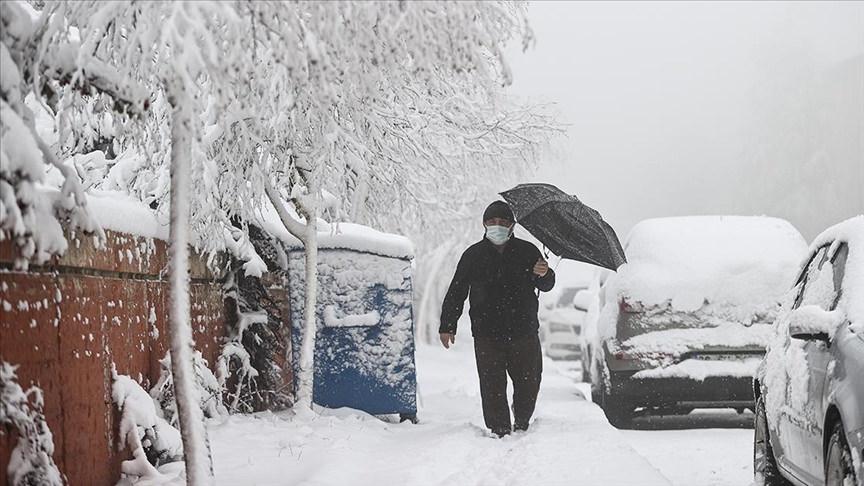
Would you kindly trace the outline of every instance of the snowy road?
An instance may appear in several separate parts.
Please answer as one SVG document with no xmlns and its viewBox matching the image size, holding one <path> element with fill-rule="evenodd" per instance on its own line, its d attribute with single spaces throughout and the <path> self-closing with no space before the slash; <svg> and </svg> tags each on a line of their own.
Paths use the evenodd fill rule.
<svg viewBox="0 0 864 486">
<path fill-rule="evenodd" d="M 630 446 L 623 434 L 609 426 L 599 408 L 583 399 L 572 379 L 552 365 L 546 368 L 535 420 L 529 433 L 513 435 L 500 440 L 488 437 L 483 427 L 478 387 L 471 343 L 463 338 L 451 351 L 421 345 L 417 353 L 421 425 L 388 423 L 357 412 L 345 410 L 325 411 L 319 416 L 298 417 L 290 413 L 231 417 L 223 423 L 211 423 L 210 436 L 216 471 L 216 485 L 277 485 L 294 484 L 317 485 L 405 484 L 428 485 L 633 485 L 650 486 L 671 484 L 660 472 Z"/>
<path fill-rule="evenodd" d="M 449 352 L 439 347 L 419 346 L 417 357 L 421 424 L 416 425 L 387 422 L 352 410 L 325 410 L 319 415 L 294 416 L 294 412 L 229 417 L 224 423 L 210 422 L 210 438 L 215 458 L 216 484 L 223 485 L 365 485 L 395 484 L 416 485 L 533 485 L 747 486 L 751 483 L 750 462 L 752 431 L 746 428 L 753 416 L 722 412 L 697 412 L 688 417 L 638 418 L 634 430 L 618 431 L 609 425 L 600 409 L 582 396 L 588 393 L 587 385 L 574 382 L 580 371 L 571 363 L 546 361 L 535 422 L 530 431 L 499 439 L 490 438 L 484 430 L 471 341 L 462 338 Z"/>
<path fill-rule="evenodd" d="M 676 486 L 749 486 L 752 482 L 752 464 L 753 416 L 750 412 L 740 415 L 732 410 L 697 410 L 686 416 L 642 417 L 635 419 L 632 430 L 620 431 L 629 445 L 648 461 Z M 547 370 L 553 366 L 559 373 L 577 380 L 581 378 L 581 365 L 577 362 L 547 362 Z M 577 384 L 586 395 L 591 391 L 587 384 Z"/>
<path fill-rule="evenodd" d="M 637 419 L 633 430 L 622 431 L 631 446 L 657 468 L 676 486 L 747 486 L 753 482 L 752 464 L 753 414 L 739 415 L 733 411 L 697 411 L 682 417 L 654 417 Z"/>
</svg>

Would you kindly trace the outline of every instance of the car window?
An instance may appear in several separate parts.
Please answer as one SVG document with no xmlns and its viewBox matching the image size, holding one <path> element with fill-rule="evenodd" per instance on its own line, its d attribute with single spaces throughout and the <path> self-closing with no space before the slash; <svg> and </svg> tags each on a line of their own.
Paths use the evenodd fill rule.
<svg viewBox="0 0 864 486">
<path fill-rule="evenodd" d="M 818 271 L 818 265 L 824 258 L 827 247 L 821 247 L 811 258 L 805 267 L 801 272 L 795 284 L 795 298 L 793 306 L 793 309 L 796 309 L 802 305 L 802 301 L 804 294 L 804 288 L 809 276 L 817 271 Z"/>
<path fill-rule="evenodd" d="M 834 275 L 834 287 L 836 292 L 836 296 L 832 306 L 832 310 L 836 307 L 839 300 L 842 295 L 842 283 L 845 272 L 845 266 L 848 255 L 848 246 L 846 243 L 842 243 L 837 250 L 832 258 L 832 263 Z"/>
<path fill-rule="evenodd" d="M 799 301 L 799 306 L 804 305 L 816 305 L 826 310 L 832 310 L 837 300 L 838 293 L 835 288 L 834 265 L 827 261 L 827 248 L 822 248 L 810 262 L 804 282 L 804 286 Z"/>
</svg>

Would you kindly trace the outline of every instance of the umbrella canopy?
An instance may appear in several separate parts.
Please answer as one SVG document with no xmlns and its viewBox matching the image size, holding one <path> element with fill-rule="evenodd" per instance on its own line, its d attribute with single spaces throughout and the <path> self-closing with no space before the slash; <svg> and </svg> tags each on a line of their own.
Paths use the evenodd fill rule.
<svg viewBox="0 0 864 486">
<path fill-rule="evenodd" d="M 584 204 L 576 197 L 565 193 L 553 185 L 540 183 L 519 184 L 511 189 L 500 193 L 513 209 L 517 222 L 524 227 L 535 237 L 554 253 L 561 257 L 588 263 L 615 270 L 626 261 L 622 247 L 613 229 L 605 222 L 597 211 Z"/>
</svg>

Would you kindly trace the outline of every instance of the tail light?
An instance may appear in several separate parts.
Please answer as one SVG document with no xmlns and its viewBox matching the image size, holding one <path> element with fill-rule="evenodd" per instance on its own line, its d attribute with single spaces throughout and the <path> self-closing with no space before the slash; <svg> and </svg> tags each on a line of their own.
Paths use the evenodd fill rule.
<svg viewBox="0 0 864 486">
<path fill-rule="evenodd" d="M 619 311 L 625 313 L 638 313 L 643 311 L 644 309 L 643 305 L 637 301 L 630 301 L 625 298 L 621 298 L 619 301 Z"/>
<path fill-rule="evenodd" d="M 613 356 L 617 360 L 628 360 L 635 361 L 640 359 L 639 355 L 627 353 L 622 351 L 616 351 Z"/>
</svg>

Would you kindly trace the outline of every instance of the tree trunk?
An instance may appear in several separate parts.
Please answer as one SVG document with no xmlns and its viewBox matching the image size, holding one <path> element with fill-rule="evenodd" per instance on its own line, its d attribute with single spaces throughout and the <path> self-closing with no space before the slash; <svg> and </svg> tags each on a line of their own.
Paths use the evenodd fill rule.
<svg viewBox="0 0 864 486">
<path fill-rule="evenodd" d="M 191 115 L 188 110 L 185 93 L 174 92 L 169 100 L 172 106 L 172 124 L 170 216 L 170 266 L 169 270 L 170 290 L 170 346 L 173 383 L 184 452 L 187 484 L 194 486 L 210 484 L 212 480 L 212 472 L 202 412 L 199 405 L 193 363 L 193 341 L 190 317 L 190 309 L 188 263 L 189 179 L 191 155 Z"/>
<path fill-rule="evenodd" d="M 306 284 L 304 310 L 304 330 L 302 338 L 299 366 L 297 400 L 300 405 L 311 408 L 313 399 L 314 381 L 314 353 L 317 329 L 317 314 L 318 272 L 317 268 L 318 252 L 317 229 L 317 215 L 313 207 L 312 214 L 307 213 L 306 232 L 304 240 L 305 246 L 305 278 Z"/>
<path fill-rule="evenodd" d="M 299 356 L 299 362 L 297 380 L 297 402 L 300 406 L 312 409 L 312 405 L 314 385 L 314 357 L 315 341 L 317 330 L 317 307 L 318 275 L 317 264 L 318 256 L 317 219 L 318 205 L 314 202 L 310 205 L 297 204 L 297 208 L 302 211 L 306 219 L 306 223 L 302 224 L 287 213 L 278 192 L 271 183 L 265 181 L 265 192 L 274 207 L 284 226 L 290 233 L 301 241 L 304 247 L 305 259 L 305 277 L 306 283 L 304 305 L 304 328 Z M 310 183 L 309 193 L 314 194 Z"/>
</svg>

